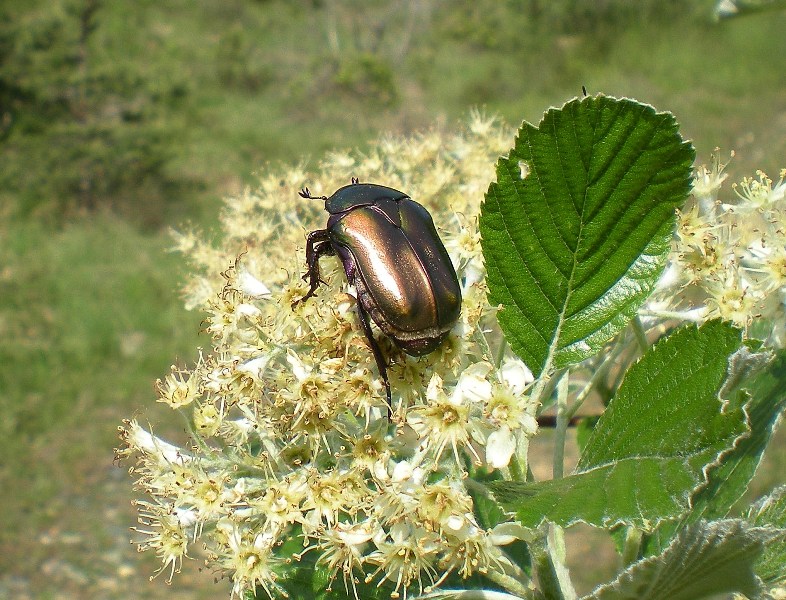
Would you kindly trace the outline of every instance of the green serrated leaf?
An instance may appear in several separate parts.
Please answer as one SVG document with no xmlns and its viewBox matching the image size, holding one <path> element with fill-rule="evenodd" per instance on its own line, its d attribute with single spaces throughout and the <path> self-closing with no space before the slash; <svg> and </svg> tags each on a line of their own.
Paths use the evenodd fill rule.
<svg viewBox="0 0 786 600">
<path fill-rule="evenodd" d="M 637 523 L 640 527 L 647 527 L 670 515 L 679 514 L 686 509 L 690 492 L 697 484 L 700 476 L 680 458 L 631 458 L 558 479 L 539 482 L 502 482 L 489 485 L 500 503 L 516 512 L 517 517 L 524 527 L 537 527 L 544 519 L 566 527 L 580 522 L 608 528 L 619 522 Z M 665 490 L 662 482 L 668 482 L 669 486 Z"/>
<path fill-rule="evenodd" d="M 750 434 L 739 440 L 730 451 L 723 456 L 721 463 L 709 471 L 709 481 L 693 497 L 691 502 L 692 510 L 679 522 L 665 524 L 646 542 L 646 553 L 657 553 L 663 549 L 677 530 L 686 524 L 701 519 L 724 518 L 737 501 L 743 496 L 761 461 L 763 454 L 786 407 L 786 351 L 782 351 L 774 357 L 765 353 L 752 353 L 743 346 L 731 359 L 729 377 L 720 395 L 724 398 L 733 398 L 741 388 L 751 396 L 744 408 L 750 424 Z"/>
<path fill-rule="evenodd" d="M 754 563 L 761 554 L 765 544 L 772 539 L 772 533 L 765 529 L 752 527 L 740 519 L 695 523 L 686 528 L 661 555 L 639 561 L 622 573 L 611 583 L 601 586 L 581 600 L 696 600 L 717 594 L 741 593 L 750 598 L 757 597 L 761 590 L 761 583 L 754 573 Z"/>
<path fill-rule="evenodd" d="M 748 430 L 740 403 L 722 403 L 718 396 L 726 378 L 729 358 L 740 345 L 740 332 L 728 324 L 713 320 L 699 328 L 688 326 L 677 331 L 651 348 L 627 373 L 625 379 L 591 434 L 574 474 L 559 480 L 530 483 L 518 482 L 497 482 L 489 484 L 500 503 L 515 512 L 524 526 L 535 527 L 545 519 L 566 527 L 579 521 L 606 528 L 622 522 L 648 530 L 664 519 L 672 518 L 688 510 L 692 493 L 707 480 L 706 468 L 732 447 Z"/>
<path fill-rule="evenodd" d="M 745 408 L 750 421 L 751 434 L 739 442 L 730 453 L 724 456 L 722 464 L 711 472 L 709 485 L 694 498 L 694 512 L 705 518 L 716 518 L 725 517 L 734 504 L 743 496 L 761 461 L 763 454 L 786 407 L 786 352 L 782 352 L 774 358 L 764 353 L 752 354 L 741 348 L 739 353 L 740 369 L 746 369 L 734 387 L 746 390 L 751 397 Z M 762 362 L 766 367 L 762 371 Z"/>
<path fill-rule="evenodd" d="M 629 368 L 619 389 L 599 420 L 581 456 L 578 466 L 579 471 L 607 464 L 618 459 L 649 456 L 668 457 L 687 457 L 704 451 L 718 440 L 734 434 L 734 424 L 744 425 L 739 409 L 733 414 L 721 413 L 722 406 L 718 394 L 728 375 L 729 358 L 741 345 L 741 332 L 729 324 L 719 321 L 711 321 L 698 328 L 692 325 L 681 328 L 654 345 L 643 358 Z"/>
<path fill-rule="evenodd" d="M 537 377 L 546 366 L 563 367 L 587 358 L 624 327 L 650 293 L 665 266 L 676 209 L 689 193 L 694 149 L 680 137 L 674 117 L 634 101 L 600 96 L 574 100 L 545 114 L 538 128 L 526 123 L 520 129 L 513 149 L 496 164 L 497 179 L 489 188 L 481 211 L 480 226 L 491 305 L 503 305 L 497 317 L 510 345 Z"/>
<path fill-rule="evenodd" d="M 776 528 L 780 530 L 781 535 L 767 543 L 763 554 L 756 563 L 756 573 L 767 586 L 786 585 L 786 486 L 780 486 L 767 496 L 761 499 L 751 507 L 746 518 L 749 523 L 756 526 Z"/>
</svg>

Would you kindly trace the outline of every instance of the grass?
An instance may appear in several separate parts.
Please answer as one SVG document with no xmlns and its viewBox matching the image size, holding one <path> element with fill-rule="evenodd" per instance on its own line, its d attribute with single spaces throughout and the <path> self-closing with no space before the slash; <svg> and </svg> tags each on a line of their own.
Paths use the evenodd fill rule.
<svg viewBox="0 0 786 600">
<path fill-rule="evenodd" d="M 95 494 L 106 477 L 119 469 L 112 465 L 111 448 L 115 443 L 119 415 L 150 414 L 152 419 L 172 422 L 172 417 L 151 404 L 153 379 L 164 372 L 176 357 L 191 361 L 195 352 L 200 316 L 183 311 L 178 295 L 178 258 L 165 252 L 167 240 L 163 234 L 141 234 L 127 224 L 109 215 L 85 218 L 54 233 L 32 223 L 3 228 L 0 262 L 3 266 L 0 294 L 0 407 L 4 418 L 0 421 L 0 485 L 5 491 L 0 502 L 4 516 L 0 537 L 0 573 L 15 573 L 32 577 L 52 549 L 40 544 L 42 533 L 55 530 L 97 534 L 108 525 L 99 518 L 100 512 L 82 512 L 85 506 L 108 501 Z"/>
<path fill-rule="evenodd" d="M 0 597 L 121 598 L 222 597 L 227 586 L 213 586 L 209 575 L 198 575 L 193 560 L 174 588 L 145 579 L 155 568 L 154 557 L 135 558 L 127 529 L 132 523 L 130 478 L 111 461 L 121 418 L 151 419 L 166 436 L 181 436 L 182 423 L 154 400 L 153 382 L 175 361 L 192 361 L 201 339 L 198 334 L 201 315 L 186 313 L 177 294 L 183 261 L 169 252 L 165 227 L 192 218 L 209 227 L 219 211 L 218 199 L 253 181 L 253 172 L 271 162 L 316 161 L 329 148 L 359 146 L 385 132 L 403 132 L 430 126 L 451 127 L 475 105 L 513 122 L 538 121 L 543 111 L 579 94 L 583 84 L 590 92 L 634 97 L 675 113 L 704 161 L 715 146 L 738 152 L 729 169 L 734 181 L 760 167 L 775 175 L 786 157 L 786 89 L 784 15 L 774 13 L 711 26 L 687 14 L 668 24 L 631 23 L 610 33 L 567 27 L 559 34 L 526 30 L 523 16 L 502 2 L 470 11 L 437 3 L 413 25 L 407 53 L 396 55 L 406 14 L 386 13 L 382 5 L 236 0 L 228 2 L 106 3 L 97 36 L 94 68 L 139 75 L 162 98 L 155 124 L 167 132 L 172 154 L 164 173 L 189 185 L 153 202 L 131 194 L 125 220 L 104 212 L 74 213 L 56 228 L 33 219 L 0 219 L 0 484 Z M 786 461 L 782 434 L 754 487 L 761 493 L 782 479 Z M 136 210 L 155 211 L 161 229 L 139 227 Z M 384 16 L 391 22 L 374 37 L 368 33 Z M 597 576 L 577 574 L 583 590 Z M 335 51 L 329 42 L 333 26 L 340 46 Z"/>
</svg>

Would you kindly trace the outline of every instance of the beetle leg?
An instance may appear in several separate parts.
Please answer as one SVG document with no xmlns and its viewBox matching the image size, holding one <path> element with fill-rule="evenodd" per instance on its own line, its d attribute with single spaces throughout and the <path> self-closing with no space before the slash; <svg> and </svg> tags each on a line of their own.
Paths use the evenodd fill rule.
<svg viewBox="0 0 786 600">
<path fill-rule="evenodd" d="M 320 283 L 326 283 L 320 278 L 319 267 L 319 259 L 323 256 L 332 255 L 336 254 L 329 239 L 329 232 L 326 230 L 317 230 L 308 234 L 306 248 L 306 253 L 307 271 L 302 278 L 309 280 L 310 288 L 307 294 L 303 297 L 293 302 L 293 306 L 308 299 L 314 295 Z"/>
<path fill-rule="evenodd" d="M 383 381 L 386 391 L 388 414 L 389 421 L 392 416 L 392 405 L 391 388 L 387 373 L 386 364 L 381 351 L 373 335 L 369 320 L 369 316 L 358 301 L 357 306 L 359 316 L 364 332 L 371 347 L 378 369 Z"/>
<path fill-rule="evenodd" d="M 308 187 L 304 187 L 303 189 L 298 192 L 300 196 L 305 199 L 311 199 L 326 200 L 329 198 L 326 196 L 312 196 L 310 191 Z"/>
</svg>

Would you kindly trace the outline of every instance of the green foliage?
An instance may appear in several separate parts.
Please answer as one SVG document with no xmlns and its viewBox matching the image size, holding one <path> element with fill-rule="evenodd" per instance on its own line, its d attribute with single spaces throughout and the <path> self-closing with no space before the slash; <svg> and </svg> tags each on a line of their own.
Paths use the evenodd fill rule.
<svg viewBox="0 0 786 600">
<path fill-rule="evenodd" d="M 695 26 L 710 10 L 687 0 L 583 3 L 503 2 L 484 0 L 460 6 L 429 1 L 422 3 L 271 1 L 230 0 L 218 4 L 199 0 L 188 10 L 177 4 L 99 2 L 95 0 L 11 1 L 0 7 L 0 155 L 0 202 L 15 214 L 44 216 L 56 224 L 82 210 L 105 206 L 148 227 L 194 215 L 233 187 L 252 182 L 250 174 L 268 160 L 293 161 L 338 146 L 358 146 L 382 132 L 425 127 L 433 122 L 435 111 L 450 121 L 466 113 L 468 105 L 481 104 L 511 120 L 532 113 L 554 98 L 574 94 L 584 84 L 593 91 L 664 98 L 708 149 L 738 147 L 751 130 L 758 132 L 757 143 L 772 146 L 776 157 L 784 138 L 768 125 L 765 111 L 742 99 L 754 88 L 760 103 L 776 102 L 778 86 L 759 85 L 777 69 L 784 42 L 775 23 L 748 22 L 719 31 Z M 759 153 L 740 152 L 735 163 L 744 172 L 781 167 L 760 163 Z M 712 92 L 698 93 L 703 84 Z"/>
<path fill-rule="evenodd" d="M 258 93 L 274 81 L 274 73 L 264 53 L 254 43 L 250 36 L 237 24 L 222 34 L 217 44 L 215 60 L 219 81 L 230 88 L 234 88 L 247 93 Z"/>
<path fill-rule="evenodd" d="M 43 227 L 31 224 L 8 231 L 0 227 L 0 400 L 0 452 L 5 458 L 0 464 L 0 485 L 9 490 L 20 480 L 35 482 L 19 493 L 3 495 L 0 509 L 6 514 L 17 514 L 22 507 L 30 520 L 8 519 L 0 530 L 0 549 L 16 540 L 60 512 L 59 508 L 84 482 L 85 470 L 97 475 L 79 461 L 87 458 L 94 468 L 97 448 L 112 448 L 119 411 L 134 412 L 154 394 L 150 382 L 165 372 L 175 355 L 188 362 L 193 361 L 200 316 L 184 312 L 177 291 L 177 258 L 164 252 L 169 242 L 164 235 L 143 235 L 116 218 L 105 217 L 68 227 L 54 234 Z M 60 526 L 74 525 L 66 517 Z"/>
<path fill-rule="evenodd" d="M 540 0 L 513 1 L 509 0 L 491 3 L 475 2 L 458 6 L 446 16 L 446 32 L 452 37 L 470 42 L 478 48 L 511 51 L 535 51 L 544 36 L 585 36 L 586 50 L 593 54 L 602 49 L 606 50 L 615 43 L 621 29 L 633 26 L 643 21 L 653 25 L 669 20 L 680 14 L 700 14 L 696 3 L 688 0 L 642 0 L 632 3 L 621 0 L 604 0 L 592 2 L 544 2 Z M 516 17 L 518 28 L 510 27 L 511 19 Z"/>
<path fill-rule="evenodd" d="M 593 355 L 624 326 L 649 295 L 666 263 L 675 216 L 674 209 L 682 203 L 689 190 L 694 149 L 680 138 L 674 117 L 638 103 L 601 97 L 573 101 L 546 114 L 538 128 L 525 123 L 520 130 L 513 150 L 497 164 L 497 181 L 490 185 L 479 221 L 488 278 L 490 304 L 503 306 L 497 317 L 510 345 L 536 375 L 552 366 L 564 367 Z"/>
<path fill-rule="evenodd" d="M 753 565 L 763 552 L 765 545 L 776 537 L 773 532 L 750 526 L 741 519 L 709 522 L 700 522 L 685 529 L 661 555 L 638 562 L 619 575 L 616 580 L 597 589 L 582 600 L 694 600 L 720 594 L 739 592 L 750 598 L 757 598 L 761 592 L 761 584 L 753 572 Z"/>
<path fill-rule="evenodd" d="M 155 75 L 142 65 L 121 61 L 100 61 L 108 19 L 105 7 L 97 0 L 77 2 L 58 2 L 54 7 L 19 10 L 0 25 L 0 36 L 7 51 L 0 64 L 0 88 L 6 93 L 5 143 L 0 152 L 5 167 L 0 175 L 0 199 L 17 199 L 13 205 L 20 216 L 33 215 L 58 221 L 62 215 L 102 207 L 110 208 L 149 225 L 160 224 L 160 206 L 189 187 L 185 179 L 172 176 L 168 170 L 172 157 L 172 131 L 160 121 L 160 116 L 172 106 L 177 107 L 182 91 L 176 79 L 161 89 Z"/>
<path fill-rule="evenodd" d="M 622 553 L 629 568 L 585 599 L 626 598 L 697 598 L 734 591 L 758 598 L 762 582 L 777 586 L 784 579 L 782 489 L 761 501 L 744 520 L 723 520 L 748 487 L 786 405 L 783 352 L 773 357 L 754 340 L 742 344 L 742 331 L 719 321 L 709 321 L 700 327 L 688 326 L 674 331 L 649 348 L 639 360 L 624 369 L 624 378 L 592 430 L 581 433 L 581 455 L 573 475 L 545 481 L 497 480 L 486 483 L 499 503 L 532 532 L 582 522 L 612 530 L 622 524 L 627 527 Z M 648 297 L 666 254 L 673 222 L 667 214 L 687 196 L 691 148 L 682 142 L 672 118 L 630 101 L 603 98 L 571 102 L 548 113 L 538 128 L 523 124 L 513 150 L 497 164 L 497 181 L 489 187 L 480 222 L 490 301 L 501 306 L 499 321 L 508 343 L 542 377 L 531 393 L 542 393 L 555 373 L 564 378 L 567 367 L 601 352 L 606 338 L 589 338 L 625 313 L 626 295 L 607 293 L 627 277 L 626 268 L 641 260 L 651 272 L 639 268 L 633 311 Z M 542 593 L 562 598 L 574 595 L 553 530 L 548 540 L 535 544 L 535 565 Z M 646 114 L 649 119 L 632 119 L 628 131 L 615 131 L 616 119 L 593 120 L 595 101 L 610 115 Z M 568 316 L 578 315 L 589 335 L 563 338 L 570 330 Z M 604 186 L 600 177 L 587 176 L 597 155 L 603 167 L 596 170 L 614 183 Z M 574 293 L 585 298 L 586 305 L 569 306 Z M 581 353 L 564 353 L 569 344 L 582 344 Z M 612 207 L 606 219 L 584 217 L 604 214 L 604 201 Z M 626 321 L 620 319 L 607 336 L 619 333 Z M 655 149 L 661 153 L 656 160 L 642 159 Z M 651 218 L 654 222 L 642 233 L 637 229 Z M 603 258 L 581 250 L 583 244 Z M 614 260 L 625 255 L 615 273 Z M 572 415 L 566 403 L 557 408 Z M 642 169 L 631 168 L 640 158 Z M 581 119 L 582 104 L 589 116 Z M 595 303 L 601 310 L 585 310 Z M 638 341 L 646 348 L 646 335 Z"/>
<path fill-rule="evenodd" d="M 755 526 L 772 528 L 780 530 L 780 535 L 766 547 L 756 566 L 756 573 L 767 586 L 783 585 L 786 581 L 786 486 L 780 486 L 767 496 L 761 499 L 749 509 L 746 518 L 748 522 Z"/>
<path fill-rule="evenodd" d="M 774 358 L 767 353 L 751 354 L 744 348 L 732 358 L 730 377 L 724 386 L 726 393 L 737 393 L 742 388 L 751 398 L 744 406 L 751 432 L 736 443 L 723 457 L 722 462 L 710 471 L 707 483 L 691 500 L 692 510 L 677 523 L 665 524 L 646 540 L 647 552 L 656 552 L 663 549 L 677 529 L 700 519 L 721 518 L 728 516 L 735 503 L 742 497 L 760 464 L 763 454 L 786 407 L 786 389 L 782 386 L 786 378 L 786 353 L 781 352 Z"/>
<path fill-rule="evenodd" d="M 615 461 L 639 456 L 666 455 L 685 458 L 709 448 L 712 459 L 723 449 L 714 446 L 718 441 L 729 448 L 745 421 L 738 398 L 718 396 L 727 379 L 730 361 L 741 344 L 741 332 L 725 322 L 711 321 L 699 327 L 687 326 L 679 329 L 652 346 L 641 359 L 629 368 L 619 389 L 599 420 L 581 456 L 577 469 L 582 472 Z"/>
<path fill-rule="evenodd" d="M 392 67 L 379 57 L 370 53 L 359 53 L 361 54 L 347 56 L 338 64 L 336 72 L 333 78 L 336 87 L 341 91 L 347 94 L 379 103 L 385 107 L 394 104 L 398 97 Z"/>
<path fill-rule="evenodd" d="M 629 370 L 622 384 L 593 431 L 583 451 L 575 474 L 561 479 L 538 482 L 502 482 L 489 484 L 498 500 L 510 510 L 515 510 L 523 525 L 533 527 L 545 519 L 564 526 L 581 521 L 601 527 L 609 527 L 622 522 L 648 528 L 662 520 L 678 516 L 689 509 L 690 495 L 707 480 L 703 470 L 733 445 L 747 429 L 741 406 L 723 406 L 717 395 L 726 378 L 729 358 L 739 347 L 740 335 L 733 327 L 712 321 L 700 328 L 688 327 L 678 331 L 651 348 L 645 356 Z"/>
</svg>

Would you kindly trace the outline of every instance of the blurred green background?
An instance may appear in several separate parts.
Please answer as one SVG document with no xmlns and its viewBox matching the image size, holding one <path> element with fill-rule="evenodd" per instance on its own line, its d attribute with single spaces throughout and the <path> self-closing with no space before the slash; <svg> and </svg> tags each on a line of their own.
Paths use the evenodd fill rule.
<svg viewBox="0 0 786 600">
<path fill-rule="evenodd" d="M 0 598 L 228 598 L 228 586 L 190 560 L 172 587 L 146 578 L 158 566 L 154 556 L 136 556 L 127 527 L 133 524 L 131 478 L 111 461 L 120 419 L 133 416 L 157 424 L 157 434 L 183 439 L 183 422 L 155 401 L 153 383 L 173 362 L 190 363 L 208 339 L 198 335 L 201 315 L 185 312 L 178 294 L 185 261 L 169 252 L 168 228 L 189 222 L 211 232 L 223 198 L 254 182 L 254 171 L 305 160 L 313 164 L 330 148 L 364 147 L 384 132 L 405 133 L 428 127 L 452 129 L 476 106 L 517 126 L 524 119 L 537 123 L 544 110 L 587 91 L 639 99 L 675 113 L 705 163 L 714 147 L 738 153 L 728 169 L 733 181 L 760 168 L 775 176 L 786 163 L 786 16 L 778 11 L 714 24 L 709 3 L 693 0 L 475 1 L 183 0 L 4 0 L 0 10 Z M 578 554 L 571 559 L 580 590 L 587 590 L 617 566 L 582 533 Z M 782 440 L 756 482 L 758 491 L 772 486 L 785 464 Z"/>
</svg>

